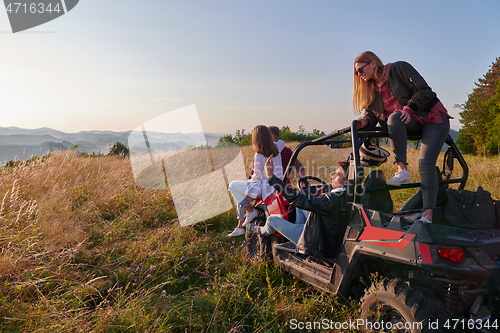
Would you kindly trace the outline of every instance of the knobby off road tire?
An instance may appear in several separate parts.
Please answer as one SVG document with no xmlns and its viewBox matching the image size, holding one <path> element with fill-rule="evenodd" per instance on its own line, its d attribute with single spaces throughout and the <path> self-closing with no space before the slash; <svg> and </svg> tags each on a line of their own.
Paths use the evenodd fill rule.
<svg viewBox="0 0 500 333">
<path fill-rule="evenodd" d="M 424 333 L 431 332 L 445 332 L 440 327 L 444 322 L 438 312 L 435 299 L 426 295 L 417 287 L 411 287 L 410 282 L 397 278 L 391 279 L 385 278 L 379 282 L 373 285 L 366 291 L 364 296 L 361 300 L 361 318 L 365 320 L 365 323 L 372 323 L 375 325 L 369 328 L 378 327 L 377 325 L 391 323 L 394 330 L 385 330 L 389 332 Z M 397 330 L 396 326 L 399 321 L 402 325 L 403 329 Z M 411 324 L 421 322 L 421 327 Z M 381 330 L 374 329 L 373 332 L 377 332 Z"/>
<path fill-rule="evenodd" d="M 246 230 L 245 235 L 245 242 L 248 254 L 251 256 L 262 258 L 266 260 L 272 260 L 272 249 L 271 236 L 263 236 L 254 234 Z"/>
<path fill-rule="evenodd" d="M 266 260 L 270 260 L 273 258 L 272 253 L 272 245 L 271 236 L 263 236 L 251 233 L 247 229 L 245 232 L 245 244 L 248 254 L 253 257 L 257 257 L 262 258 Z M 265 216 L 259 216 L 255 222 L 257 225 L 262 226 L 264 225 L 266 220 Z"/>
</svg>

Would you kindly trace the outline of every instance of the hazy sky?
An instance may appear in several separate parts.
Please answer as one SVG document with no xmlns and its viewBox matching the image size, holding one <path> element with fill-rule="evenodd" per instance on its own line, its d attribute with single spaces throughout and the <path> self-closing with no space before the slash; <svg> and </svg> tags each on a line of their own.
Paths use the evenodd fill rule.
<svg viewBox="0 0 500 333">
<path fill-rule="evenodd" d="M 352 110 L 353 59 L 364 50 L 375 51 L 385 63 L 404 59 L 414 65 L 435 91 L 453 116 L 452 127 L 459 128 L 458 111 L 453 105 L 465 102 L 474 85 L 500 54 L 500 0 L 341 1 L 327 0 L 223 0 L 156 0 L 142 1 L 120 0 L 81 0 L 74 9 L 57 19 L 24 32 L 12 34 L 6 11 L 0 9 L 0 127 L 15 126 L 26 128 L 48 127 L 67 132 L 86 130 L 131 130 L 166 112 L 190 105 L 196 105 L 204 132 L 233 132 L 237 129 L 251 130 L 257 124 L 289 126 L 295 131 L 300 124 L 310 131 L 314 128 L 327 131 L 348 126 L 354 117 Z"/>
</svg>

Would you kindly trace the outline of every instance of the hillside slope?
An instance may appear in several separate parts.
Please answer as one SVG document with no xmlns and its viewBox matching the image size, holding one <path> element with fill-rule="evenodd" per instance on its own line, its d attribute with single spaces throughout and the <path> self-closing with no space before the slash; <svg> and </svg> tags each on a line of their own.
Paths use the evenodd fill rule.
<svg viewBox="0 0 500 333">
<path fill-rule="evenodd" d="M 289 319 L 346 318 L 354 313 L 349 303 L 339 303 L 299 282 L 273 265 L 261 261 L 248 259 L 242 246 L 243 239 L 230 239 L 225 234 L 234 227 L 234 212 L 230 212 L 191 227 L 179 227 L 171 198 L 166 190 L 145 190 L 135 186 L 128 159 L 116 157 L 77 157 L 73 151 L 55 153 L 28 165 L 0 170 L 0 248 L 0 332 L 243 332 L 258 331 L 287 332 Z"/>
</svg>

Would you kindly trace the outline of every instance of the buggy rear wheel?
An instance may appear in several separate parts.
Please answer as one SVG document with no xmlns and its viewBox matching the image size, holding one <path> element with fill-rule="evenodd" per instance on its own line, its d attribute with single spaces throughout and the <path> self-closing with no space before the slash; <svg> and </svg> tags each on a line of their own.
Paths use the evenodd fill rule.
<svg viewBox="0 0 500 333">
<path fill-rule="evenodd" d="M 436 305 L 436 300 L 427 295 L 417 287 L 411 286 L 409 281 L 402 280 L 398 278 L 391 279 L 385 278 L 379 282 L 374 284 L 366 291 L 364 296 L 361 300 L 361 317 L 363 320 L 364 328 L 369 332 L 378 332 L 383 330 L 388 332 L 403 333 L 443 332 L 442 327 L 444 321 L 439 319 L 438 311 Z"/>
<path fill-rule="evenodd" d="M 266 259 L 272 259 L 272 250 L 271 237 L 254 234 L 247 230 L 245 230 L 245 244 L 247 251 L 248 255 L 255 257 L 258 257 Z M 263 226 L 265 223 L 265 216 L 261 215 L 255 221 L 256 225 Z"/>
<path fill-rule="evenodd" d="M 266 259 L 272 259 L 272 247 L 271 236 L 263 236 L 251 233 L 250 231 L 246 230 L 245 235 L 245 242 L 248 254 L 252 256 L 258 257 Z"/>
<path fill-rule="evenodd" d="M 273 248 L 274 244 L 278 243 L 282 243 L 286 240 L 284 237 L 276 233 L 270 236 L 266 236 L 258 235 L 246 230 L 245 233 L 245 246 L 247 250 L 247 253 L 249 256 L 262 258 L 266 260 L 273 260 L 275 256 Z M 266 222 L 266 218 L 264 215 L 260 215 L 255 222 L 258 226 L 264 226 Z"/>
</svg>

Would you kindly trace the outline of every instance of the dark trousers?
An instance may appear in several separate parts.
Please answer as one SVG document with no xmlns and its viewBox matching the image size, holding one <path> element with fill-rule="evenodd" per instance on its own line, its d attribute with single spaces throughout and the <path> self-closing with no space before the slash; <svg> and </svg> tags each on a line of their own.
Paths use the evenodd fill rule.
<svg viewBox="0 0 500 333">
<path fill-rule="evenodd" d="M 439 124 L 431 123 L 421 124 L 413 119 L 407 124 L 403 123 L 400 117 L 402 113 L 398 112 L 390 115 L 387 123 L 390 142 L 395 157 L 395 161 L 407 164 L 407 157 L 406 153 L 407 145 L 407 132 L 421 133 L 421 144 L 419 162 L 419 170 L 420 174 L 423 203 L 423 209 L 435 209 L 438 190 L 438 178 L 435 170 L 436 162 L 442 147 L 449 133 L 450 125 L 448 117 L 441 113 L 443 123 Z"/>
</svg>

